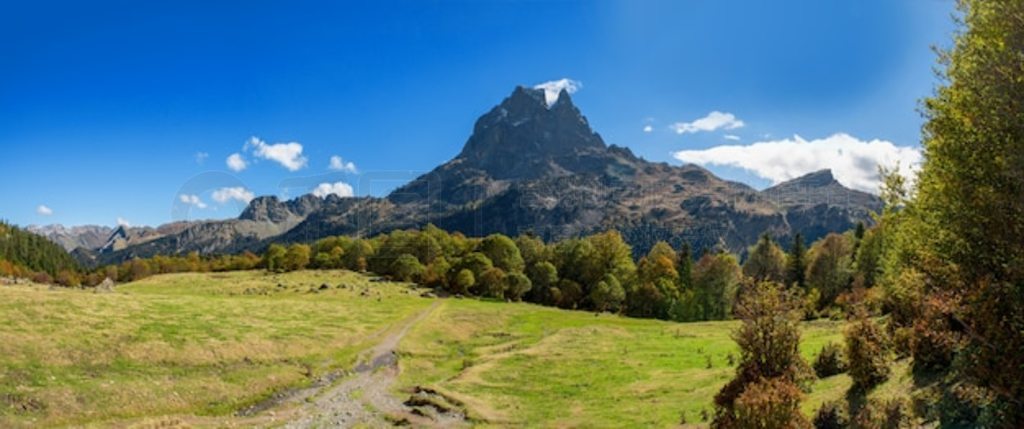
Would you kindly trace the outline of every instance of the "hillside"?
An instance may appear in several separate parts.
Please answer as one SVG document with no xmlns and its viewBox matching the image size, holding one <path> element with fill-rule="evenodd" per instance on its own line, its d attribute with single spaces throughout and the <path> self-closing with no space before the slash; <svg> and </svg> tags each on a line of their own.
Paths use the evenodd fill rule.
<svg viewBox="0 0 1024 429">
<path fill-rule="evenodd" d="M 491 301 L 426 298 L 406 284 L 381 282 L 347 271 L 307 271 L 279 275 L 254 272 L 169 274 L 119 286 L 115 293 L 99 294 L 86 291 L 22 286 L 0 288 L 0 324 L 10 328 L 0 347 L 0 366 L 9 370 L 0 382 L 0 427 L 75 426 L 268 426 L 341 423 L 375 425 L 410 416 L 413 408 L 428 416 L 438 411 L 432 404 L 453 406 L 447 417 L 462 415 L 473 424 L 608 427 L 674 427 L 684 413 L 688 422 L 701 424 L 701 410 L 711 411 L 711 397 L 735 372 L 728 359 L 739 355 L 730 335 L 737 322 L 671 323 Z M 840 322 L 820 321 L 803 324 L 802 355 L 811 359 L 826 342 L 839 340 Z M 850 378 L 840 375 L 817 381 L 803 408 L 808 414 L 825 400 L 842 399 Z M 876 395 L 908 388 L 906 377 L 896 377 Z M 414 396 L 419 402 L 401 403 Z"/>
<path fill-rule="evenodd" d="M 60 271 L 77 269 L 77 263 L 63 248 L 43 237 L 15 226 L 0 222 L 0 261 L 5 261 L 23 270 L 25 269 L 35 272 L 43 272 L 55 277 Z M 9 275 L 18 273 L 9 272 L 0 274 Z M 30 273 L 20 273 L 26 275 Z"/>
<path fill-rule="evenodd" d="M 629 149 L 605 144 L 564 90 L 552 105 L 546 104 L 543 91 L 517 87 L 510 96 L 478 119 L 469 138 L 458 156 L 382 198 L 370 197 L 322 199 L 307 195 L 286 202 L 268 196 L 254 199 L 237 219 L 192 223 L 141 242 L 97 252 L 88 263 L 109 263 L 159 254 L 218 253 L 260 249 L 270 242 L 308 242 L 330 235 L 371 235 L 396 229 L 413 228 L 432 223 L 444 229 L 476 237 L 496 232 L 512 235 L 529 232 L 551 241 L 615 228 L 619 230 L 640 254 L 660 239 L 677 246 L 686 241 L 693 249 L 720 247 L 739 252 L 767 231 L 784 243 L 795 232 L 802 232 L 807 240 L 852 227 L 859 221 L 870 222 L 869 213 L 882 205 L 877 197 L 845 188 L 825 172 L 814 173 L 760 192 L 743 184 L 723 180 L 701 167 L 650 162 L 634 155 Z"/>
</svg>

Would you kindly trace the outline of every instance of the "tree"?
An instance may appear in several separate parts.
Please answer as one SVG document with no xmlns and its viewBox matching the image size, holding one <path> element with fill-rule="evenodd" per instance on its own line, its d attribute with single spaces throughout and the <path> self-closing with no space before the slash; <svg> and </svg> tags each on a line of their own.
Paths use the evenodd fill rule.
<svg viewBox="0 0 1024 429">
<path fill-rule="evenodd" d="M 1024 125 L 1024 14 L 1024 1 L 960 0 L 961 26 L 952 49 L 939 55 L 944 83 L 924 102 L 923 157 L 915 195 L 906 207 L 906 217 L 894 256 L 900 268 L 913 268 L 925 276 L 926 293 L 950 297 L 960 306 L 954 313 L 959 328 L 969 334 L 965 343 L 957 347 L 955 364 L 950 375 L 956 382 L 973 384 L 994 398 L 988 409 L 990 427 L 1024 427 L 1024 310 L 1024 245 Z"/>
<path fill-rule="evenodd" d="M 690 245 L 686 242 L 684 242 L 677 253 L 676 266 L 676 270 L 679 277 L 679 290 L 684 291 L 690 289 L 693 283 L 692 279 L 693 257 Z"/>
<path fill-rule="evenodd" d="M 731 315 L 731 311 L 742 274 L 735 257 L 727 252 L 717 254 L 707 254 L 700 259 L 694 268 L 694 287 L 696 298 L 701 309 L 702 320 L 722 320 L 727 318 Z"/>
<path fill-rule="evenodd" d="M 501 269 L 506 272 L 522 272 L 524 268 L 525 264 L 518 248 L 513 240 L 506 236 L 501 234 L 492 234 L 483 239 L 480 245 L 480 251 L 491 260 L 494 266 Z"/>
<path fill-rule="evenodd" d="M 310 246 L 303 244 L 291 244 L 287 249 L 282 262 L 282 268 L 286 271 L 292 271 L 301 270 L 309 266 L 311 250 Z"/>
<path fill-rule="evenodd" d="M 395 279 L 402 281 L 417 281 L 421 279 L 425 271 L 425 267 L 422 265 L 417 257 L 410 254 L 402 254 L 392 262 L 391 271 Z"/>
<path fill-rule="evenodd" d="M 514 272 L 506 274 L 505 278 L 505 298 L 514 301 L 520 301 L 526 293 L 530 291 L 532 286 L 530 279 L 524 274 L 520 272 Z"/>
<path fill-rule="evenodd" d="M 762 235 L 757 244 L 749 249 L 749 255 L 743 266 L 743 274 L 757 281 L 764 281 L 781 282 L 785 280 L 785 255 L 782 250 L 771 238 L 767 233 Z"/>
<path fill-rule="evenodd" d="M 556 305 L 558 300 L 552 302 L 549 292 L 551 288 L 556 287 L 559 279 L 556 267 L 551 262 L 543 261 L 530 266 L 527 270 L 527 273 L 532 285 L 529 297 L 531 301 Z"/>
<path fill-rule="evenodd" d="M 592 289 L 590 296 L 590 300 L 598 311 L 617 310 L 625 299 L 625 292 L 619 282 L 614 276 L 609 274 Z"/>
<path fill-rule="evenodd" d="M 820 309 L 830 306 L 841 293 L 849 289 L 852 274 L 851 259 L 851 246 L 843 235 L 833 233 L 828 235 L 812 247 L 807 270 L 806 283 L 808 287 L 819 291 L 820 295 L 818 307 Z"/>
<path fill-rule="evenodd" d="M 462 269 L 458 271 L 453 282 L 452 281 L 453 288 L 452 292 L 465 295 L 476 284 L 474 273 L 468 269 Z"/>
<path fill-rule="evenodd" d="M 806 252 L 802 235 L 799 232 L 794 235 L 793 243 L 786 257 L 786 266 L 785 281 L 787 286 L 791 286 L 795 285 L 802 289 L 806 289 L 805 281 L 806 265 Z"/>
<path fill-rule="evenodd" d="M 287 250 L 281 245 L 275 243 L 269 245 L 264 255 L 263 262 L 269 272 L 284 272 L 284 260 Z"/>
<path fill-rule="evenodd" d="M 798 325 L 800 318 L 800 301 L 788 291 L 776 283 L 762 282 L 751 285 L 736 304 L 736 315 L 744 322 L 733 336 L 742 351 L 735 378 L 724 386 L 715 397 L 716 415 L 711 427 L 718 428 L 779 428 L 810 427 L 798 408 L 801 397 L 800 386 L 810 380 L 810 369 L 799 353 L 800 334 Z"/>
<path fill-rule="evenodd" d="M 477 293 L 482 296 L 497 298 L 503 297 L 505 293 L 506 283 L 505 279 L 506 274 L 502 269 L 495 267 L 491 267 L 484 271 L 479 277 L 477 283 Z"/>
</svg>

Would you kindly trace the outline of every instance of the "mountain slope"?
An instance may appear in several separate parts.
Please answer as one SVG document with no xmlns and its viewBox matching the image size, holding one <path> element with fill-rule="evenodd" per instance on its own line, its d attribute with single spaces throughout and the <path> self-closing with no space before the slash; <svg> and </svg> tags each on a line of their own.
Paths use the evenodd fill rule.
<svg viewBox="0 0 1024 429">
<path fill-rule="evenodd" d="M 646 161 L 625 148 L 606 145 L 564 90 L 550 107 L 545 101 L 543 91 L 517 87 L 510 96 L 478 119 L 461 152 L 452 159 L 382 198 L 370 197 L 321 199 L 308 195 L 286 202 L 270 196 L 254 199 L 238 219 L 200 223 L 140 245 L 129 246 L 100 258 L 108 262 L 161 253 L 181 253 L 193 250 L 208 253 L 261 249 L 270 241 L 307 242 L 329 235 L 370 235 L 398 228 L 415 228 L 431 223 L 448 230 L 476 236 L 497 232 L 513 235 L 530 232 L 549 240 L 576 236 L 613 228 L 621 231 L 637 252 L 643 252 L 660 239 L 675 245 L 687 242 L 695 249 L 718 247 L 740 252 L 766 231 L 783 240 L 800 230 L 811 241 L 829 232 L 847 229 L 859 221 L 869 221 L 869 213 L 881 206 L 878 197 L 844 188 L 827 172 L 818 172 L 759 192 L 743 184 L 721 179 L 696 165 L 675 166 Z"/>
</svg>

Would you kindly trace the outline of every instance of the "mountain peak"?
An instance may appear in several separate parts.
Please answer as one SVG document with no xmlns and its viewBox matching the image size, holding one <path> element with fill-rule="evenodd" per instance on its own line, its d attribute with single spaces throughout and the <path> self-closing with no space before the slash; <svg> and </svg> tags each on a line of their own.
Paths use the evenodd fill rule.
<svg viewBox="0 0 1024 429">
<path fill-rule="evenodd" d="M 587 121 L 573 103 L 567 91 L 561 90 L 551 105 L 545 90 L 519 86 L 497 106 L 477 120 L 472 134 L 458 157 L 469 165 L 487 172 L 494 178 L 528 178 L 548 174 L 554 158 L 571 156 L 581 151 L 607 148 L 599 135 L 594 132 Z"/>
<path fill-rule="evenodd" d="M 830 168 L 816 171 L 812 172 L 791 180 L 787 182 L 794 183 L 800 183 L 801 185 L 813 187 L 830 185 L 837 182 Z"/>
</svg>

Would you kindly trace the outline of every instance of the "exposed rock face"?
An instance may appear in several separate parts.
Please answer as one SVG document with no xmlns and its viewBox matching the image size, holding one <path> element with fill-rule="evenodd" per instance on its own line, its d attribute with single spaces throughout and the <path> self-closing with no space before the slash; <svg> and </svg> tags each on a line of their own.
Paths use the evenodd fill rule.
<svg viewBox="0 0 1024 429">
<path fill-rule="evenodd" d="M 415 228 L 432 222 L 442 228 L 475 236 L 498 232 L 512 235 L 530 232 L 551 240 L 587 234 L 613 228 L 621 231 L 637 252 L 644 252 L 658 240 L 665 240 L 675 245 L 686 242 L 696 249 L 719 247 L 741 252 L 765 231 L 783 240 L 800 230 L 809 242 L 829 232 L 848 229 L 882 205 L 876 196 L 843 188 L 828 172 L 817 172 L 759 192 L 743 184 L 723 180 L 695 165 L 674 166 L 642 160 L 625 148 L 606 145 L 564 91 L 550 108 L 545 102 L 543 91 L 518 87 L 509 97 L 478 120 L 462 151 L 453 159 L 391 193 L 385 198 L 317 198 L 309 195 L 283 202 L 274 197 L 255 198 L 237 220 L 196 223 L 177 233 L 118 251 L 104 259 L 114 261 L 134 256 L 195 251 L 211 253 L 262 249 L 269 241 L 306 242 L 333 234 L 370 235 L 398 228 Z"/>
<path fill-rule="evenodd" d="M 45 237 L 62 247 L 69 252 L 80 247 L 88 249 L 95 249 L 100 247 L 105 244 L 113 231 L 111 227 L 95 225 L 87 225 L 68 227 L 58 224 L 42 225 L 31 225 L 27 227 L 29 231 Z"/>
</svg>

